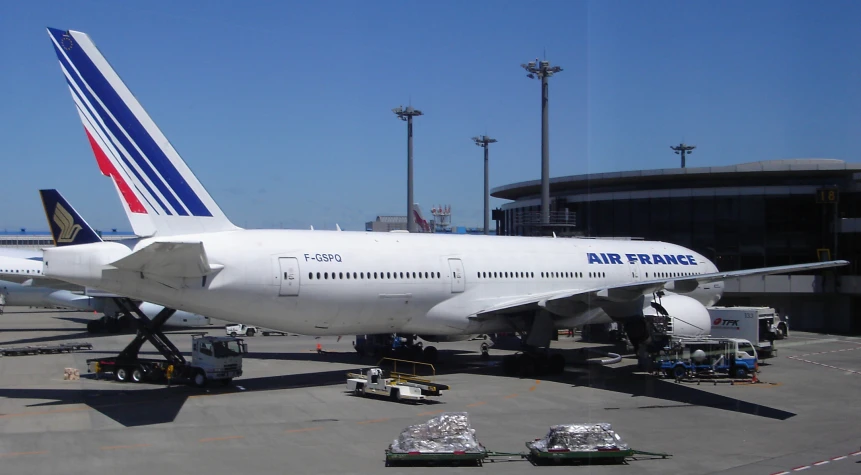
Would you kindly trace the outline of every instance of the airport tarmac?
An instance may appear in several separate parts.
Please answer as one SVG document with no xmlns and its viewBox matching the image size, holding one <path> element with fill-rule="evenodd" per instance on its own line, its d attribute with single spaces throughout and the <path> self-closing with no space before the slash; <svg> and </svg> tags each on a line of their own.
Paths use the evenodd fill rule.
<svg viewBox="0 0 861 475">
<path fill-rule="evenodd" d="M 804 471 L 813 475 L 861 473 L 861 404 L 861 338 L 791 332 L 789 339 L 776 342 L 780 353 L 761 367 L 760 384 L 682 384 L 637 373 L 630 358 L 608 368 L 571 368 L 564 374 L 537 380 L 503 376 L 497 364 L 503 351 L 492 350 L 489 361 L 479 358 L 479 340 L 434 345 L 440 349 L 439 380 L 452 386 L 436 403 L 415 405 L 355 396 L 345 393 L 346 372 L 375 364 L 373 359 L 360 360 L 352 348 L 353 337 L 256 336 L 246 339 L 250 354 L 245 357 L 245 374 L 229 388 L 200 389 L 88 379 L 85 359 L 119 352 L 133 335 L 90 336 L 83 330 L 89 314 L 8 307 L 0 319 L 0 347 L 76 341 L 92 342 L 94 350 L 70 354 L 0 357 L 0 472 L 11 474 L 220 474 L 471 473 L 482 471 L 498 473 L 681 474 L 712 474 L 763 475 Z M 628 465 L 536 467 L 521 459 L 475 467 L 385 467 L 384 451 L 406 426 L 423 422 L 444 411 L 467 411 L 479 441 L 492 452 L 524 452 L 526 441 L 544 436 L 551 424 L 608 421 L 633 449 L 673 454 L 671 458 L 630 461 Z M 190 348 L 191 330 L 170 331 L 172 341 L 184 351 Z M 553 346 L 572 352 L 586 344 L 562 335 Z M 63 381 L 65 367 L 79 368 L 83 377 L 78 381 Z M 224 335 L 221 326 L 204 329 L 215 335 Z M 319 341 L 327 354 L 315 353 Z"/>
</svg>

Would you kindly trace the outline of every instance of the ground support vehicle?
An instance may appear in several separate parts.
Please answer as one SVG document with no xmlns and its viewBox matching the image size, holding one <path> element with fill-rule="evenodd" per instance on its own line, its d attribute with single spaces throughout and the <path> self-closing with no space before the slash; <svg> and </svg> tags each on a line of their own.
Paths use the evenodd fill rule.
<svg viewBox="0 0 861 475">
<path fill-rule="evenodd" d="M 672 340 L 669 346 L 659 353 L 654 362 L 652 369 L 670 378 L 680 379 L 692 377 L 709 377 L 726 376 L 742 379 L 747 378 L 758 370 L 757 353 L 750 341 L 737 338 L 703 338 L 699 339 L 684 339 Z"/>
<path fill-rule="evenodd" d="M 760 358 L 769 358 L 778 353 L 773 341 L 778 338 L 776 331 L 780 320 L 775 309 L 768 307 L 707 307 L 712 320 L 710 336 L 718 338 L 739 338 L 748 340 L 753 344 Z"/>
<path fill-rule="evenodd" d="M 69 353 L 75 351 L 92 350 L 92 344 L 85 342 L 72 342 L 68 343 L 63 343 L 55 345 L 35 345 L 16 347 L 8 347 L 0 348 L 0 355 L 7 356 L 33 355 L 38 354 Z"/>
<path fill-rule="evenodd" d="M 214 337 L 197 334 L 192 335 L 192 361 L 188 362 L 177 348 L 160 330 L 164 323 L 176 310 L 165 308 L 151 320 L 126 299 L 117 298 L 117 303 L 129 313 L 137 315 L 139 322 L 136 336 L 128 346 L 117 356 L 91 359 L 87 360 L 88 370 L 100 377 L 108 372 L 118 381 L 123 382 L 166 381 L 170 383 L 174 381 L 191 382 L 200 388 L 212 381 L 217 381 L 225 385 L 230 383 L 234 377 L 242 376 L 242 356 L 248 349 L 241 339 L 229 337 Z M 164 360 L 139 358 L 139 352 L 141 347 L 146 341 L 150 342 L 165 359 Z"/>
<path fill-rule="evenodd" d="M 394 401 L 406 400 L 417 401 L 425 400 L 429 397 L 437 397 L 441 395 L 441 391 L 451 389 L 447 385 L 436 383 L 432 379 L 435 375 L 435 370 L 431 364 L 388 358 L 383 358 L 377 366 L 358 373 L 347 373 L 347 390 L 359 396 L 375 395 L 388 397 Z M 397 362 L 403 365 L 424 366 L 429 368 L 432 373 L 430 377 L 416 375 L 415 368 L 411 374 L 397 371 Z M 380 367 L 385 363 L 393 363 L 393 368 L 387 377 L 384 370 Z"/>
<path fill-rule="evenodd" d="M 264 336 L 285 336 L 290 335 L 286 332 L 264 329 L 259 327 L 242 324 L 234 324 L 232 323 L 225 326 L 225 333 L 229 336 L 234 337 L 242 335 L 249 337 L 251 337 L 258 333 Z"/>
</svg>

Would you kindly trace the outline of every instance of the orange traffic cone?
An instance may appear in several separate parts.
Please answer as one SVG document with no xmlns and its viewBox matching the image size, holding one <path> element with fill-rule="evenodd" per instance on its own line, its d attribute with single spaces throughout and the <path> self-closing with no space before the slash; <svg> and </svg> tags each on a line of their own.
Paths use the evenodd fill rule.
<svg viewBox="0 0 861 475">
<path fill-rule="evenodd" d="M 322 344 L 318 342 L 316 346 L 317 351 L 318 353 L 322 353 Z"/>
</svg>

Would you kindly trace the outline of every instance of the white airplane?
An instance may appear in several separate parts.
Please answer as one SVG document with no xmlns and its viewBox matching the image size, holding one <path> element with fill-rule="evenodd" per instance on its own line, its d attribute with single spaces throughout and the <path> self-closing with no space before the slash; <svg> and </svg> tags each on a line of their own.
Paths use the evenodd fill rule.
<svg viewBox="0 0 861 475">
<path fill-rule="evenodd" d="M 93 320 L 87 324 L 88 330 L 94 332 L 111 329 L 120 330 L 129 324 L 119 316 L 124 312 L 114 301 L 118 296 L 43 277 L 42 251 L 7 248 L 0 248 L 0 289 L 6 296 L 6 306 L 28 306 L 44 308 L 60 308 L 102 313 L 106 318 Z M 55 242 L 65 245 L 93 242 L 101 242 L 101 238 L 77 213 L 73 207 L 55 190 L 46 190 L 41 194 L 46 210 L 50 209 L 52 218 L 49 222 Z M 208 317 L 183 311 L 174 313 L 164 325 L 174 327 L 199 327 L 209 325 L 210 321 Z M 138 308 L 149 317 L 157 315 L 164 307 L 147 302 L 136 302 Z"/>
<path fill-rule="evenodd" d="M 538 348 L 548 348 L 558 329 L 615 321 L 622 323 L 634 346 L 643 347 L 655 333 L 653 322 L 663 316 L 677 336 L 697 336 L 710 332 L 710 319 L 706 308 L 721 299 L 724 279 L 845 266 L 846 260 L 723 272 L 704 256 L 681 246 L 663 242 L 551 238 L 289 230 L 244 230 L 231 223 L 86 34 L 77 31 L 47 30 L 101 172 L 111 178 L 139 241 L 133 243 L 103 242 L 44 249 L 44 274 L 54 278 L 221 319 L 306 335 L 389 334 L 417 335 L 428 341 L 458 340 L 481 334 L 522 331 L 529 351 L 509 362 L 528 369 L 547 359 Z M 558 354 L 549 363 L 555 372 L 561 369 Z M 429 359 L 437 350 L 426 347 Z"/>
</svg>

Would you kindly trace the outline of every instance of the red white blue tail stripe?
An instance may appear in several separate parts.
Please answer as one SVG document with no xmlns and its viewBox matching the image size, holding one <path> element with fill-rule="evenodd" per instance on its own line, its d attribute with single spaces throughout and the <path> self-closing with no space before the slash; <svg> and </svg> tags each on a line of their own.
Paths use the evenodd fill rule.
<svg viewBox="0 0 861 475">
<path fill-rule="evenodd" d="M 141 228 L 145 235 L 182 233 L 236 229 L 229 222 L 200 183 L 86 34 L 49 28 L 48 32 L 101 172 L 112 178 L 133 226 Z M 202 221 L 194 218 L 215 218 Z"/>
</svg>

